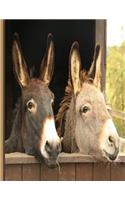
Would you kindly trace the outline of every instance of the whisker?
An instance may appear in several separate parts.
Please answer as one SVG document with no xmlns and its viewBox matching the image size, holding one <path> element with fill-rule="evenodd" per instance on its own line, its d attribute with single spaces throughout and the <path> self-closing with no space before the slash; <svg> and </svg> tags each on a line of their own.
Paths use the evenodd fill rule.
<svg viewBox="0 0 125 200">
<path fill-rule="evenodd" d="M 61 172 L 61 167 L 57 159 L 56 162 L 56 163 L 58 167 L 59 171 L 60 174 Z"/>
</svg>

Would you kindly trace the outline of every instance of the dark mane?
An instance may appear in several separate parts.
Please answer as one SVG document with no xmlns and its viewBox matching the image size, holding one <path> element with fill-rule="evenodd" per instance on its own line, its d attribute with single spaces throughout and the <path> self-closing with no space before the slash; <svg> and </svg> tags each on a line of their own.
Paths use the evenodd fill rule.
<svg viewBox="0 0 125 200">
<path fill-rule="evenodd" d="M 14 117 L 15 117 L 17 113 L 21 108 L 21 97 L 19 97 L 17 101 L 14 109 L 13 112 Z"/>
<path fill-rule="evenodd" d="M 68 81 L 68 85 L 66 86 L 64 95 L 63 99 L 60 104 L 60 107 L 58 113 L 56 117 L 57 127 L 57 131 L 60 137 L 64 136 L 63 135 L 62 130 L 61 132 L 61 127 L 64 127 L 62 126 L 65 116 L 65 114 L 68 109 L 72 98 L 73 90 L 70 79 Z"/>
<path fill-rule="evenodd" d="M 17 100 L 16 104 L 11 112 L 10 126 L 9 131 L 10 133 L 12 131 L 13 123 L 15 122 L 17 114 L 21 109 L 21 105 L 22 103 L 21 98 L 20 96 Z"/>
<path fill-rule="evenodd" d="M 65 132 L 61 129 L 65 127 L 63 126 L 62 125 L 64 124 L 66 111 L 69 109 L 70 104 L 73 94 L 73 88 L 72 86 L 70 77 L 69 76 L 67 87 L 66 85 L 64 96 L 62 101 L 61 101 L 59 110 L 57 116 L 56 115 L 57 130 L 60 137 L 63 137 L 63 132 Z M 87 76 L 87 72 L 85 71 L 81 71 L 80 76 L 81 81 L 82 83 L 84 82 L 93 83 L 93 79 L 92 79 Z"/>
</svg>

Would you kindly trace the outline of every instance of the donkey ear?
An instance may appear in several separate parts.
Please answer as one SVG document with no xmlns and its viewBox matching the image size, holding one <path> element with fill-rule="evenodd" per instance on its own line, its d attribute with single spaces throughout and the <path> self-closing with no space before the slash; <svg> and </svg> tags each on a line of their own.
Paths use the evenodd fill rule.
<svg viewBox="0 0 125 200">
<path fill-rule="evenodd" d="M 42 62 L 40 70 L 40 79 L 48 85 L 49 85 L 50 82 L 52 78 L 54 67 L 54 48 L 53 37 L 51 33 L 48 34 L 47 42 L 47 46 L 45 54 L 43 59 Z"/>
<path fill-rule="evenodd" d="M 88 77 L 93 79 L 94 80 L 94 84 L 97 88 L 101 89 L 101 54 L 102 56 L 101 48 L 99 44 L 97 44 L 95 48 L 95 50 L 92 64 L 88 73 Z"/>
<path fill-rule="evenodd" d="M 79 49 L 79 45 L 78 42 L 75 41 L 72 45 L 70 52 L 69 60 L 69 64 L 70 68 L 69 71 L 71 83 L 73 87 L 74 93 L 75 95 L 78 91 L 79 93 L 80 87 L 80 77 L 81 65 L 81 61 Z"/>
<path fill-rule="evenodd" d="M 30 79 L 28 74 L 27 67 L 26 63 L 22 54 L 21 48 L 19 40 L 19 36 L 16 34 L 14 35 L 15 37 L 12 48 L 12 55 L 13 59 L 14 69 L 15 76 L 18 82 L 21 87 L 26 87 L 28 84 Z"/>
</svg>

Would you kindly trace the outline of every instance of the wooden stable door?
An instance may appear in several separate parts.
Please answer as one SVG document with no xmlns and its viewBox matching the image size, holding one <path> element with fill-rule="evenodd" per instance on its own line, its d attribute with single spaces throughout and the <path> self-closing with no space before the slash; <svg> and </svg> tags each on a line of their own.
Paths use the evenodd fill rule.
<svg viewBox="0 0 125 200">
<path fill-rule="evenodd" d="M 0 180 L 3 180 L 3 159 L 4 161 L 3 157 L 4 159 L 3 150 L 3 146 L 4 142 L 3 141 L 3 115 L 4 117 L 3 112 L 3 107 L 4 109 L 3 102 L 3 87 L 4 79 L 3 81 L 4 75 L 3 71 L 4 69 L 4 21 L 2 20 L 0 20 Z"/>
</svg>

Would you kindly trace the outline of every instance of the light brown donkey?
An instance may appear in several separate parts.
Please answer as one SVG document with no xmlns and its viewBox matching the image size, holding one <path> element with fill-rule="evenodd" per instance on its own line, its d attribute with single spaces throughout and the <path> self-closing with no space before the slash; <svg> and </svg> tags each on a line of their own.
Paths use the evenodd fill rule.
<svg viewBox="0 0 125 200">
<path fill-rule="evenodd" d="M 79 44 L 76 42 L 74 42 L 71 48 L 69 59 L 69 76 L 68 85 L 66 86 L 64 99 L 61 102 L 59 111 L 57 115 L 57 126 L 59 135 L 63 138 L 63 151 L 69 153 L 76 152 L 80 152 L 85 154 L 94 155 L 97 159 L 102 160 L 116 160 L 119 150 L 119 137 L 110 115 L 107 109 L 103 94 L 100 89 L 101 72 L 100 68 L 101 58 L 101 52 L 100 45 L 96 45 L 93 61 L 91 66 L 89 72 L 81 70 L 81 60 L 79 50 Z"/>
</svg>

